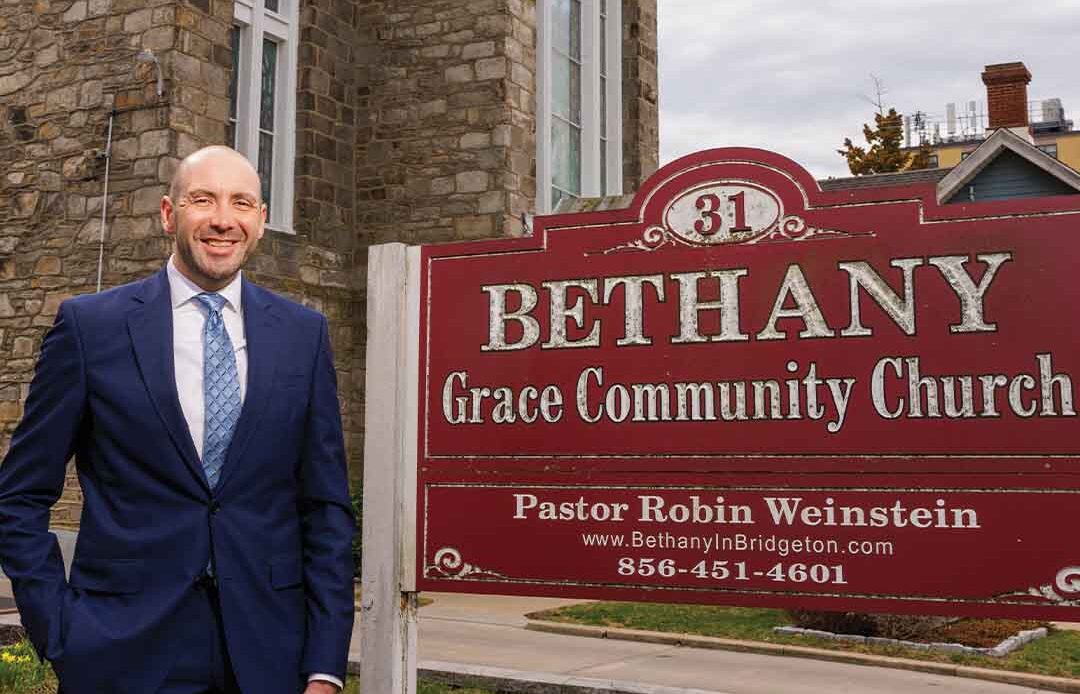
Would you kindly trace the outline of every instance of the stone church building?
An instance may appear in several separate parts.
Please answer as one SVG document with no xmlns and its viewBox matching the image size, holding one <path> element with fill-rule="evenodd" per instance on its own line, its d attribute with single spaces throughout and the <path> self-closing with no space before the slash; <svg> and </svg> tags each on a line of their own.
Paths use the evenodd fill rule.
<svg viewBox="0 0 1080 694">
<path fill-rule="evenodd" d="M 247 271 L 248 277 L 324 312 L 330 320 L 352 476 L 358 480 L 362 470 L 366 247 L 385 242 L 425 243 L 527 234 L 530 216 L 551 211 L 561 199 L 630 193 L 658 164 L 656 0 L 22 0 L 0 4 L 0 455 L 21 414 L 41 340 L 63 299 L 147 276 L 160 268 L 172 249 L 158 222 L 158 202 L 179 159 L 205 144 L 230 143 L 257 164 L 270 211 L 269 229 Z M 73 468 L 63 497 L 54 512 L 54 526 L 76 526 L 81 505 Z"/>
</svg>

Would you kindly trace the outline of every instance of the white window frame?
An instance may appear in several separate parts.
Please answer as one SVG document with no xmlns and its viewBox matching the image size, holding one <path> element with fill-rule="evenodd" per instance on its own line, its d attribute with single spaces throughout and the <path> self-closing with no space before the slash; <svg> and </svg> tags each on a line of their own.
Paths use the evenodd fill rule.
<svg viewBox="0 0 1080 694">
<path fill-rule="evenodd" d="M 280 13 L 265 8 L 264 0 L 234 0 L 234 24 L 240 31 L 240 60 L 237 64 L 237 102 L 236 149 L 247 157 L 254 165 L 258 166 L 262 52 L 264 37 L 278 44 L 275 84 L 275 102 L 270 210 L 267 228 L 284 233 L 294 233 L 293 217 L 294 167 L 296 144 L 296 103 L 299 26 L 299 0 L 279 0 Z"/>
<path fill-rule="evenodd" d="M 607 98 L 606 113 L 601 114 L 599 49 L 600 43 L 600 0 L 582 0 L 581 58 L 582 62 L 581 89 L 581 126 L 581 197 L 597 197 L 602 194 L 600 170 L 601 164 L 600 132 L 601 118 L 607 119 L 608 158 L 606 176 L 608 189 L 606 195 L 622 194 L 622 15 L 621 0 L 607 0 L 606 36 Z M 550 157 L 552 118 L 551 102 L 552 98 L 552 0 L 538 0 L 536 5 L 538 34 L 537 59 L 537 213 L 551 213 L 552 165 Z"/>
</svg>

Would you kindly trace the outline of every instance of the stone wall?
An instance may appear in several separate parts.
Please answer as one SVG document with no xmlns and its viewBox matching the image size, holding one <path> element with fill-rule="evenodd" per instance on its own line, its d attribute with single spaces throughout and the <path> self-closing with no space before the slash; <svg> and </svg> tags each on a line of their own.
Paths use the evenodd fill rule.
<svg viewBox="0 0 1080 694">
<path fill-rule="evenodd" d="M 534 191 L 535 116 L 534 111 L 534 5 L 517 0 L 404 0 L 392 3 L 366 3 L 360 7 L 358 52 L 357 209 L 358 233 L 363 246 L 391 241 L 415 243 L 521 234 L 521 214 L 530 209 Z"/>
<path fill-rule="evenodd" d="M 623 192 L 635 192 L 642 182 L 659 167 L 659 110 L 657 46 L 657 0 L 623 0 L 623 43 L 622 48 L 623 92 Z"/>
<path fill-rule="evenodd" d="M 96 290 L 107 147 L 112 122 L 102 288 L 107 288 L 149 275 L 159 269 L 172 248 L 158 221 L 158 204 L 179 159 L 203 145 L 223 142 L 228 109 L 227 84 L 232 59 L 227 36 L 233 12 L 232 0 L 73 0 L 0 5 L 0 186 L 0 456 L 4 453 L 21 413 L 40 343 L 62 299 Z M 342 385 L 343 413 L 351 440 L 358 437 L 362 422 L 350 392 L 354 365 L 352 325 L 357 304 L 350 284 L 353 259 L 352 141 L 353 57 L 349 51 L 354 28 L 351 2 L 306 2 L 301 49 L 316 53 L 315 65 L 324 65 L 330 77 L 322 80 L 313 72 L 300 83 L 295 234 L 269 230 L 251 267 L 251 277 L 326 313 L 332 322 L 334 347 Z M 73 470 L 53 517 L 57 526 L 76 524 L 81 504 Z M 141 49 L 150 49 L 162 68 L 163 95 L 158 96 L 157 65 L 136 59 Z M 359 448 L 351 445 L 352 461 L 359 470 Z"/>
</svg>

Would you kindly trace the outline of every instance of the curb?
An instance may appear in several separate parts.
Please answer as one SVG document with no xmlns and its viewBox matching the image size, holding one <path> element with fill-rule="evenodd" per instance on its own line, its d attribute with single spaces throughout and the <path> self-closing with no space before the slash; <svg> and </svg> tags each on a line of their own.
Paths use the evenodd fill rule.
<svg viewBox="0 0 1080 694">
<path fill-rule="evenodd" d="M 570 624 L 529 619 L 525 628 L 531 630 L 566 635 L 616 639 L 658 644 L 731 651 L 790 657 L 801 657 L 850 664 L 893 668 L 940 675 L 963 677 L 1073 694 L 1080 694 L 1080 679 L 1075 679 L 951 664 L 808 647 L 734 640 L 715 637 L 657 632 L 651 631 Z"/>
<path fill-rule="evenodd" d="M 436 661 L 424 661 L 418 667 L 418 678 L 450 685 L 483 688 L 498 692 L 529 694 L 723 694 L 715 691 L 669 687 L 631 682 L 497 668 Z"/>
<path fill-rule="evenodd" d="M 482 688 L 503 694 L 725 694 L 714 690 L 678 688 L 615 680 L 608 680 L 530 671 L 526 671 L 441 661 L 421 661 L 417 669 L 417 679 L 460 687 Z M 348 674 L 360 675 L 360 661 L 350 660 L 348 664 Z"/>
</svg>

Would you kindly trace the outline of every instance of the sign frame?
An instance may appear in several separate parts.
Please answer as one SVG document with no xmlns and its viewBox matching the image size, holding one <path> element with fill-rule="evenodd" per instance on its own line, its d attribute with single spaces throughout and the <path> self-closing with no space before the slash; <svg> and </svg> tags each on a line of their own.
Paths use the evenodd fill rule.
<svg viewBox="0 0 1080 694">
<path fill-rule="evenodd" d="M 391 663 L 375 681 L 394 683 L 387 691 L 406 691 L 410 643 L 415 639 L 415 597 L 418 590 L 764 605 L 845 610 L 1072 619 L 1080 616 L 1080 557 L 1063 558 L 1053 570 L 1008 579 L 1016 585 L 978 587 L 991 593 L 903 595 L 882 574 L 871 589 L 808 585 L 809 590 L 766 591 L 757 580 L 767 566 L 743 567 L 756 577 L 741 591 L 713 585 L 711 590 L 664 589 L 636 574 L 631 581 L 575 580 L 565 574 L 511 576 L 488 560 L 500 540 L 491 536 L 473 547 L 486 547 L 487 555 L 473 555 L 448 535 L 428 536 L 457 523 L 463 533 L 512 532 L 503 518 L 514 503 L 526 529 L 507 544 L 544 536 L 543 499 L 529 490 L 600 490 L 612 497 L 594 503 L 614 507 L 625 503 L 628 518 L 636 495 L 654 506 L 639 513 L 638 522 L 655 519 L 660 507 L 721 508 L 723 495 L 777 523 L 776 500 L 794 498 L 818 510 L 798 518 L 816 528 L 834 506 L 873 541 L 869 519 L 883 511 L 890 531 L 984 529 L 981 520 L 948 529 L 945 512 L 956 499 L 992 526 L 982 541 L 1026 543 L 1054 552 L 1053 527 L 1067 520 L 1071 495 L 1080 493 L 1080 446 L 1061 433 L 1080 422 L 1057 374 L 1080 372 L 1049 347 L 1040 352 L 1029 338 L 1029 373 L 1012 374 L 995 386 L 998 371 L 973 374 L 968 391 L 976 392 L 979 378 L 989 374 L 991 390 L 983 378 L 981 413 L 908 429 L 931 433 L 915 442 L 907 430 L 891 433 L 863 411 L 850 411 L 846 421 L 840 407 L 844 376 L 834 360 L 826 373 L 827 341 L 876 345 L 892 330 L 873 372 L 884 374 L 878 395 L 867 395 L 884 421 L 903 401 L 901 370 L 913 368 L 914 315 L 952 296 L 949 312 L 930 310 L 930 326 L 942 332 L 941 344 L 925 342 L 934 356 L 955 364 L 954 345 L 989 346 L 1014 361 L 1016 349 L 1003 327 L 1001 343 L 982 339 L 996 332 L 987 325 L 1051 329 L 1052 319 L 1026 317 L 991 294 L 993 282 L 1016 289 L 1015 270 L 1048 241 L 1068 246 L 1056 233 L 1080 220 L 1080 196 L 940 204 L 933 183 L 825 192 L 798 164 L 776 153 L 742 147 L 695 152 L 663 167 L 645 183 L 627 207 L 535 217 L 533 236 L 406 248 L 398 243 L 370 248 L 365 474 L 364 662 Z M 701 423 L 672 416 L 653 425 L 659 435 L 603 438 L 584 427 L 549 427 L 543 436 L 487 425 L 495 417 L 492 402 L 483 400 L 501 385 L 519 398 L 526 381 L 514 381 L 514 366 L 529 349 L 545 367 L 519 367 L 547 384 L 589 364 L 571 356 L 602 350 L 604 337 L 591 345 L 590 325 L 604 318 L 608 346 L 614 334 L 633 348 L 666 335 L 667 346 L 653 351 L 674 389 L 690 374 L 671 354 L 718 342 L 726 349 L 751 344 L 774 363 L 794 445 L 786 437 L 761 434 L 774 421 L 737 424 L 756 434 L 723 438 L 716 449 L 681 441 L 670 433 Z M 697 296 L 690 312 L 719 311 L 716 322 L 688 327 L 685 304 L 661 331 L 645 312 L 646 295 L 655 288 L 652 310 L 667 295 L 716 279 L 718 294 Z M 528 407 L 513 411 L 518 400 L 503 397 L 503 418 L 559 411 L 550 424 L 570 422 L 575 392 L 564 377 L 545 405 L 539 380 Z M 724 319 L 724 291 L 771 274 L 772 290 L 760 301 L 748 288 L 738 301 L 758 321 L 751 326 L 738 306 Z M 834 378 L 832 422 L 837 427 L 815 439 L 812 390 L 824 397 Z M 1040 494 L 1043 516 L 1009 524 L 1007 506 Z M 829 307 L 848 291 L 821 282 L 816 257 L 842 282 L 850 282 L 848 313 Z M 636 315 L 625 298 L 621 319 L 602 313 L 616 303 L 603 301 L 637 282 Z M 908 562 L 948 560 L 948 542 L 910 553 Z M 812 552 L 798 564 L 797 577 L 838 565 L 816 560 Z M 993 419 L 996 409 L 1013 408 L 1002 435 L 977 417 Z M 541 277 L 539 260 L 561 254 L 572 262 Z M 871 255 L 856 252 L 823 253 L 844 243 L 878 244 Z M 665 569 L 683 574 L 696 571 L 683 555 L 671 555 Z M 558 523 L 559 503 L 568 504 L 566 514 L 585 513 L 561 496 L 549 509 L 548 527 Z M 884 441 L 881 452 L 857 447 L 846 432 Z M 476 365 L 501 364 L 491 372 L 508 382 L 452 376 L 455 369 L 472 378 L 484 370 Z M 597 412 L 597 399 L 583 407 L 578 376 L 577 417 L 587 420 Z M 952 438 L 961 423 L 990 437 Z M 465 314 L 486 303 L 485 327 Z M 392 632 L 390 653 L 368 646 Z M 738 372 L 749 390 L 768 380 Z M 749 262 L 750 254 L 770 258 L 766 272 Z M 1065 335 L 1068 347 L 1080 344 L 1080 328 Z M 1064 268 L 1064 258 L 1046 260 L 1046 271 Z M 1019 379 L 1027 400 L 1007 393 Z M 497 514 L 483 500 L 503 494 Z M 783 342 L 792 353 L 784 381 Z M 579 371 L 595 391 L 600 376 Z M 1005 244 L 1029 230 L 1033 240 Z M 917 397 L 924 414 L 931 415 L 930 401 Z M 784 253 L 799 249 L 800 259 L 784 261 Z M 809 339 L 796 343 L 791 333 L 801 330 Z M 987 350 L 970 358 L 987 365 Z M 968 406 L 953 393 L 957 413 Z M 668 253 L 672 264 L 651 261 Z"/>
</svg>

